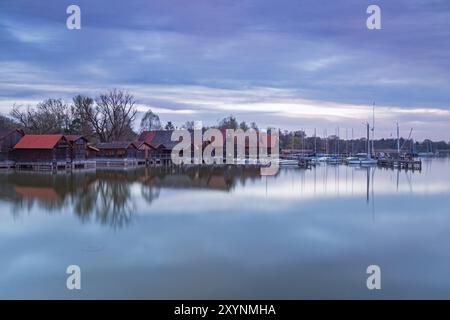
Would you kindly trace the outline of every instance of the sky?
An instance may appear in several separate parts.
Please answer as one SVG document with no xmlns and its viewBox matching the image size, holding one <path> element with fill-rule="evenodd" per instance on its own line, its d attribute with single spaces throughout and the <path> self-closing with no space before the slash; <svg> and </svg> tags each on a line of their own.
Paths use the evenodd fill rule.
<svg viewBox="0 0 450 320">
<path fill-rule="evenodd" d="M 123 0 L 53 0 L 43 1 L 1 0 L 0 5 L 0 112 L 7 115 L 13 105 L 33 105 L 47 98 L 60 98 L 69 103 L 76 94 L 95 96 L 107 90 L 118 88 L 133 94 L 138 102 L 139 116 L 149 108 L 160 116 L 163 122 L 171 121 L 178 125 L 188 121 L 201 121 L 206 125 L 214 125 L 223 117 L 233 115 L 248 122 L 255 121 L 262 127 L 272 126 L 290 130 L 302 128 L 311 136 L 316 128 L 318 135 L 339 133 L 341 137 L 365 135 L 364 121 L 372 121 L 372 105 L 375 101 L 375 137 L 395 136 L 396 121 L 400 124 L 401 135 L 407 137 L 412 127 L 415 140 L 429 138 L 450 141 L 450 0 L 390 0 L 386 1 L 344 0 L 327 1 L 323 0 Z M 366 26 L 367 8 L 371 3 L 381 7 L 381 30 L 369 30 Z M 81 30 L 70 30 L 66 28 L 67 6 L 75 4 L 81 8 Z"/>
</svg>

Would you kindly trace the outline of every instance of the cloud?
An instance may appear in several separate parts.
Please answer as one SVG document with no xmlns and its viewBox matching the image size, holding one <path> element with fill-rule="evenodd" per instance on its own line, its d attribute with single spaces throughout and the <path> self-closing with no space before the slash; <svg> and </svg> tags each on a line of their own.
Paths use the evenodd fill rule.
<svg viewBox="0 0 450 320">
<path fill-rule="evenodd" d="M 141 117 L 145 111 L 150 109 L 160 115 L 162 121 L 171 121 L 180 126 L 186 121 L 202 121 L 206 125 L 215 125 L 222 118 L 229 115 L 235 115 L 238 119 L 249 122 L 256 121 L 261 127 L 274 126 L 283 129 L 305 129 L 310 136 L 316 129 L 321 132 L 326 129 L 331 133 L 341 128 L 341 134 L 352 129 L 358 137 L 365 135 L 364 123 L 372 120 L 372 105 L 340 103 L 329 101 L 305 99 L 296 90 L 265 87 L 255 87 L 243 89 L 235 89 L 213 88 L 201 86 L 175 85 L 149 85 L 137 86 L 133 85 L 121 87 L 134 95 L 138 102 L 137 106 Z M 431 136 L 437 139 L 450 140 L 445 129 L 450 121 L 450 109 L 425 106 L 414 108 L 407 108 L 394 106 L 376 106 L 376 132 L 378 136 L 390 136 L 394 130 L 396 122 L 400 123 L 406 136 L 409 132 L 409 128 L 414 127 L 416 131 L 415 139 L 424 139 Z M 94 96 L 110 88 L 104 87 L 92 88 L 88 86 L 71 87 L 73 86 L 30 85 L 23 85 L 23 88 L 31 89 L 28 99 L 0 99 L 0 110 L 6 113 L 14 103 L 21 105 L 35 105 L 41 100 L 47 97 L 63 98 L 67 103 L 71 103 L 71 98 L 78 93 Z M 13 86 L 13 90 L 18 90 L 17 86 Z M 41 96 L 36 95 L 41 92 Z"/>
<path fill-rule="evenodd" d="M 450 9 L 445 1 L 381 1 L 383 30 L 368 31 L 365 25 L 367 3 L 355 0 L 324 3 L 310 0 L 297 1 L 287 0 L 262 2 L 254 0 L 230 1 L 198 1 L 187 6 L 179 2 L 131 0 L 125 3 L 105 1 L 79 1 L 82 14 L 82 30 L 70 31 L 65 28 L 66 3 L 59 1 L 40 3 L 6 0 L 0 6 L 0 42 L 5 50 L 0 50 L 0 88 L 3 112 L 7 112 L 5 101 L 27 101 L 43 99 L 49 94 L 61 95 L 68 99 L 78 93 L 96 95 L 100 89 L 126 88 L 162 113 L 201 115 L 213 122 L 225 112 L 234 112 L 246 117 L 257 111 L 261 123 L 270 123 L 274 120 L 293 126 L 301 118 L 311 120 L 310 126 L 320 126 L 317 120 L 322 117 L 322 126 L 335 125 L 342 120 L 344 126 L 357 126 L 364 114 L 353 106 L 363 106 L 375 100 L 382 110 L 393 107 L 407 111 L 409 124 L 413 117 L 417 129 L 435 136 L 443 136 L 442 130 L 436 131 L 424 119 L 438 119 L 437 115 L 410 111 L 424 108 L 449 110 L 450 92 L 450 42 Z M 396 113 L 393 117 L 403 118 L 405 114 Z M 326 102 L 330 107 L 315 107 Z"/>
</svg>

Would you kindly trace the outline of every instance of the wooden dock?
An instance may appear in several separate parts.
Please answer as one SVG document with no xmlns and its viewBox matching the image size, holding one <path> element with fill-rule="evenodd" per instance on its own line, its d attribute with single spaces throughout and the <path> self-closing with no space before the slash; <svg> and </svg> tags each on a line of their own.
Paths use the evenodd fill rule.
<svg viewBox="0 0 450 320">
<path fill-rule="evenodd" d="M 307 158 L 300 158 L 298 162 L 298 166 L 301 168 L 307 169 L 311 169 L 315 164 L 311 159 Z"/>
<path fill-rule="evenodd" d="M 406 159 L 381 159 L 379 160 L 378 161 L 378 165 L 383 167 L 390 168 L 396 168 L 408 170 L 419 170 L 419 172 L 422 168 L 422 161 L 420 160 Z"/>
<path fill-rule="evenodd" d="M 107 167 L 116 168 L 125 167 L 148 166 L 167 166 L 172 163 L 164 159 L 153 162 L 148 159 L 128 158 L 121 159 L 109 158 L 96 158 L 94 159 L 89 159 L 82 160 L 80 159 L 74 160 L 42 161 L 0 161 L 0 169 L 13 169 L 18 170 L 41 171 L 54 171 L 63 170 L 68 171 L 78 169 L 94 169 L 98 167 L 102 168 Z"/>
<path fill-rule="evenodd" d="M 96 162 L 93 160 L 77 160 L 75 161 L 53 161 L 55 162 L 47 161 L 28 161 L 26 162 L 22 161 L 13 163 L 11 167 L 17 170 L 47 171 L 67 170 L 78 169 L 87 169 L 96 167 Z"/>
<path fill-rule="evenodd" d="M 97 168 L 98 167 L 128 167 L 137 166 L 138 162 L 136 158 L 122 158 L 124 159 L 116 158 L 96 158 L 95 160 Z"/>
<path fill-rule="evenodd" d="M 0 169 L 9 169 L 14 168 L 15 164 L 15 162 L 14 161 L 6 160 L 4 161 L 0 161 Z"/>
<path fill-rule="evenodd" d="M 97 163 L 96 162 L 96 161 L 92 159 L 87 159 L 89 160 L 73 160 L 71 164 L 73 169 L 83 169 L 96 168 Z"/>
<path fill-rule="evenodd" d="M 40 161 L 26 162 L 20 161 L 22 162 L 16 162 L 14 166 L 15 170 L 24 170 L 43 171 L 64 170 L 70 170 L 71 168 L 71 162 L 63 161 L 48 162 Z"/>
</svg>

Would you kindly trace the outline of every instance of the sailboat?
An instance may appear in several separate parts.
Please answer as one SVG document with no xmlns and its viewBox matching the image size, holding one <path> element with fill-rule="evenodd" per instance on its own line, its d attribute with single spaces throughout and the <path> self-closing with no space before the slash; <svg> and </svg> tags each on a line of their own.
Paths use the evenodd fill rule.
<svg viewBox="0 0 450 320">
<path fill-rule="evenodd" d="M 371 145 L 370 132 L 370 128 L 369 123 L 366 124 L 367 128 L 367 157 L 365 158 L 360 159 L 360 163 L 362 166 L 366 166 L 377 165 L 378 161 L 377 159 L 373 159 L 372 156 Z M 373 146 L 373 141 L 372 143 L 372 148 Z"/>
<path fill-rule="evenodd" d="M 347 156 L 349 157 L 345 158 L 344 163 L 348 164 L 349 165 L 360 165 L 360 157 L 356 156 L 354 156 L 354 136 L 353 127 L 352 129 L 352 135 L 351 139 L 352 143 L 351 150 L 351 156 Z M 348 140 L 347 143 L 348 145 Z M 348 147 L 347 148 L 348 150 Z M 347 152 L 348 154 L 348 151 Z"/>
<path fill-rule="evenodd" d="M 374 149 L 374 138 L 375 116 L 375 102 L 373 105 L 373 122 L 372 129 L 370 129 L 370 126 L 368 122 L 366 123 L 367 131 L 367 154 L 365 157 L 361 157 L 357 160 L 358 159 L 348 159 L 348 164 L 359 164 L 362 166 L 370 166 L 377 165 L 379 160 L 372 158 L 372 154 Z M 372 131 L 372 142 L 370 136 L 370 135 L 370 131 Z"/>
<path fill-rule="evenodd" d="M 361 163 L 361 159 L 358 157 L 350 156 L 352 157 L 348 157 L 345 159 L 345 163 L 349 165 L 360 165 Z"/>
<path fill-rule="evenodd" d="M 378 164 L 378 160 L 376 159 L 366 158 L 368 159 L 362 159 L 361 162 L 361 166 L 373 166 Z"/>
<path fill-rule="evenodd" d="M 428 141 L 428 150 L 430 151 L 424 152 L 420 152 L 416 155 L 418 155 L 418 157 L 425 158 L 429 158 L 434 156 L 434 153 L 432 151 L 432 145 L 431 141 Z"/>
</svg>

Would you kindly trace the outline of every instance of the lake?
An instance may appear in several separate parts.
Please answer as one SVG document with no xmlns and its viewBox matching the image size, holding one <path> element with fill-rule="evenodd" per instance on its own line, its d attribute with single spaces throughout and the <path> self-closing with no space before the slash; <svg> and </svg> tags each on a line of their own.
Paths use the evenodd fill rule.
<svg viewBox="0 0 450 320">
<path fill-rule="evenodd" d="M 450 298 L 450 205 L 450 159 L 445 159 L 424 160 L 422 171 L 399 171 L 389 169 L 323 165 L 307 170 L 296 168 L 282 168 L 276 177 L 261 177 L 258 170 L 233 167 L 226 169 L 209 169 L 149 168 L 85 171 L 59 174 L 3 171 L 0 175 L 0 298 L 48 298 L 175 299 L 265 299 L 355 298 L 370 299 L 393 298 Z M 82 290 L 67 290 L 66 285 L 66 267 L 77 264 L 81 269 Z M 378 265 L 381 269 L 381 290 L 367 290 L 368 265 Z"/>
</svg>

